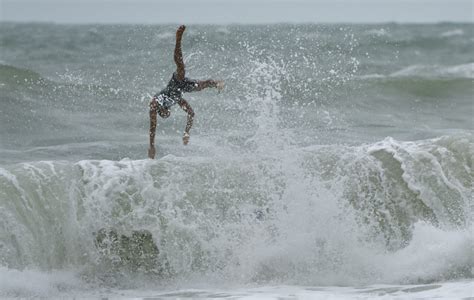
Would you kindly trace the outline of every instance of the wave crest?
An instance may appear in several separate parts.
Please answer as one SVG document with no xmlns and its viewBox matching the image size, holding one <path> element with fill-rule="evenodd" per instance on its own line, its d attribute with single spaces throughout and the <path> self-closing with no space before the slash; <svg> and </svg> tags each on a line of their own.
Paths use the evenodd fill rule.
<svg viewBox="0 0 474 300">
<path fill-rule="evenodd" d="M 95 245 L 94 233 L 107 228 L 112 228 L 126 237 L 133 231 L 147 230 L 157 245 L 156 260 L 167 267 L 169 276 L 183 277 L 187 274 L 219 274 L 223 272 L 232 277 L 244 273 L 252 280 L 295 280 L 299 282 L 334 284 L 331 279 L 344 280 L 348 283 L 377 281 L 430 280 L 435 276 L 446 278 L 468 276 L 460 264 L 468 259 L 465 253 L 454 263 L 423 271 L 421 277 L 406 278 L 405 265 L 398 267 L 389 263 L 395 256 L 408 262 L 422 254 L 410 252 L 417 240 L 437 242 L 425 234 L 426 230 L 439 232 L 443 244 L 444 233 L 468 231 L 472 217 L 469 211 L 472 176 L 470 170 L 474 154 L 472 136 L 468 135 L 413 142 L 400 142 L 389 138 L 372 145 L 353 147 L 317 146 L 270 153 L 255 153 L 255 157 L 215 158 L 183 158 L 168 156 L 156 161 L 141 160 L 99 161 L 22 163 L 3 169 L 0 173 L 0 202 L 1 206 L 0 259 L 4 265 L 14 268 L 34 267 L 55 268 L 70 264 L 84 264 L 98 274 L 111 274 L 104 265 L 96 266 L 103 253 Z M 444 270 L 443 275 L 434 275 L 435 270 Z M 460 243 L 466 243 L 464 235 L 460 233 Z M 358 267 L 353 269 L 351 261 L 357 261 Z M 373 255 L 381 260 L 374 265 Z M 138 267 L 126 268 L 137 273 Z M 368 271 L 360 278 L 360 270 Z M 417 231 L 418 226 L 429 229 Z"/>
</svg>

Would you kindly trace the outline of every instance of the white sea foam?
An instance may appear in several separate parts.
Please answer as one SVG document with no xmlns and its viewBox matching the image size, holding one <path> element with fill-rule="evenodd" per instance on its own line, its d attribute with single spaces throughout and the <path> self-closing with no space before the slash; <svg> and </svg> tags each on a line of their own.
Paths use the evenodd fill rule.
<svg viewBox="0 0 474 300">
<path fill-rule="evenodd" d="M 386 76 L 381 74 L 368 74 L 366 75 L 361 75 L 356 77 L 356 78 L 361 79 L 377 79 L 386 78 Z"/>
<path fill-rule="evenodd" d="M 231 32 L 227 26 L 223 26 L 219 27 L 215 30 L 218 32 L 224 34 L 230 34 Z"/>
<path fill-rule="evenodd" d="M 374 74 L 359 75 L 355 78 L 362 79 L 372 79 L 395 78 L 411 77 L 430 78 L 474 78 L 474 63 L 470 63 L 466 64 L 450 66 L 430 65 L 432 66 L 424 65 L 412 65 L 404 68 L 400 70 L 387 75 L 374 73 Z"/>
<path fill-rule="evenodd" d="M 369 35 L 373 35 L 381 37 L 384 36 L 388 36 L 390 35 L 388 31 L 383 28 L 379 28 L 381 29 L 375 29 L 367 30 L 365 33 Z"/>
<path fill-rule="evenodd" d="M 73 290 L 79 290 L 83 293 L 87 293 L 87 289 L 84 288 L 84 284 L 77 276 L 76 272 L 66 271 L 60 271 L 56 270 L 48 272 L 47 271 L 31 270 L 27 269 L 23 270 L 10 269 L 5 267 L 0 267 L 0 298 L 54 298 L 63 295 L 71 295 Z"/>
<path fill-rule="evenodd" d="M 441 33 L 441 37 L 445 37 L 460 36 L 464 35 L 464 31 L 461 29 L 455 29 L 447 31 Z"/>
<path fill-rule="evenodd" d="M 466 64 L 448 67 L 443 70 L 443 72 L 447 74 L 452 76 L 470 78 L 474 78 L 474 63 L 468 63 L 470 64 Z"/>
<path fill-rule="evenodd" d="M 33 265 L 40 260 L 48 268 L 56 268 L 68 261 L 93 266 L 97 255 L 92 240 L 95 232 L 102 228 L 113 227 L 120 231 L 147 229 L 154 235 L 163 257 L 177 274 L 195 273 L 197 263 L 205 274 L 221 282 L 225 278 L 244 283 L 248 281 L 332 285 L 337 284 L 398 283 L 439 280 L 469 276 L 472 261 L 470 229 L 463 225 L 468 221 L 467 206 L 469 191 L 465 185 L 466 178 L 458 166 L 470 152 L 462 150 L 469 141 L 444 139 L 405 143 L 388 139 L 367 147 L 314 146 L 309 148 L 276 149 L 264 152 L 256 149 L 252 156 L 179 157 L 169 155 L 159 160 L 81 161 L 75 164 L 46 162 L 21 164 L 1 173 L 0 181 L 12 202 L 30 204 L 34 209 L 20 206 L 14 211 L 6 207 L 0 211 L 5 228 L 12 228 L 8 235 L 4 232 L 0 237 L 4 249 L 11 249 L 12 255 L 3 256 L 14 265 Z M 431 209 L 438 224 L 410 221 L 424 218 L 416 203 L 422 203 Z M 29 214 L 31 222 L 23 224 L 20 214 Z M 396 211 L 403 211 L 408 218 L 398 220 Z M 378 222 L 386 222 L 386 231 L 381 230 Z M 445 196 L 448 191 L 450 195 L 448 210 Z M 22 178 L 14 184 L 10 184 L 12 178 Z M 238 190 L 230 190 L 228 186 L 241 186 Z M 27 254 L 14 258 L 16 251 Z M 52 207 L 46 213 L 39 207 Z M 393 250 L 387 251 L 387 243 L 392 244 Z M 33 247 L 37 238 L 42 242 Z"/>
<path fill-rule="evenodd" d="M 389 75 L 392 77 L 405 77 L 409 76 L 432 77 L 442 77 L 465 78 L 474 78 L 474 63 L 465 64 L 453 66 L 439 66 L 415 65 L 409 66 Z"/>
<path fill-rule="evenodd" d="M 93 288 L 89 285 L 82 282 L 74 273 L 66 271 L 50 271 L 50 272 L 30 270 L 18 271 L 0 267 L 0 297 L 5 298 L 99 298 L 123 298 L 146 299 L 153 298 L 168 299 L 173 298 L 188 299 L 220 299 L 224 298 L 241 299 L 254 299 L 258 300 L 290 298 L 303 299 L 333 299 L 337 300 L 354 299 L 390 299 L 394 298 L 404 300 L 416 298 L 423 299 L 466 299 L 472 296 L 474 285 L 472 281 L 443 282 L 427 284 L 409 285 L 389 285 L 385 284 L 358 286 L 308 286 L 286 285 L 261 285 L 257 287 L 252 285 L 245 287 L 230 285 L 226 288 L 212 287 L 178 288 L 177 289 L 161 288 L 122 289 L 106 288 Z"/>
<path fill-rule="evenodd" d="M 172 31 L 165 31 L 163 32 L 157 33 L 156 36 L 158 39 L 163 40 L 167 40 L 173 37 L 175 33 Z"/>
</svg>

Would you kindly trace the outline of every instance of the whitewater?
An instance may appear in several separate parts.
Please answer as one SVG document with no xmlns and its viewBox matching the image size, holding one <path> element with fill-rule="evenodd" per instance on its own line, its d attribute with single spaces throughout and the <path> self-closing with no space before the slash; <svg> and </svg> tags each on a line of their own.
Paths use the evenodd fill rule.
<svg viewBox="0 0 474 300">
<path fill-rule="evenodd" d="M 175 25 L 69 25 L 1 23 L 0 38 L 0 297 L 93 298 L 364 299 L 468 299 L 473 296 L 474 251 L 472 179 L 474 150 L 473 121 L 474 36 L 472 24 L 397 25 L 209 25 L 189 26 L 182 41 L 188 78 L 225 80 L 227 88 L 219 95 L 214 89 L 184 95 L 196 113 L 189 146 L 181 145 L 187 115 L 175 107 L 169 119 L 157 119 L 157 160 L 147 159 L 148 137 L 148 106 L 151 96 L 165 86 L 175 67 L 172 59 Z"/>
</svg>

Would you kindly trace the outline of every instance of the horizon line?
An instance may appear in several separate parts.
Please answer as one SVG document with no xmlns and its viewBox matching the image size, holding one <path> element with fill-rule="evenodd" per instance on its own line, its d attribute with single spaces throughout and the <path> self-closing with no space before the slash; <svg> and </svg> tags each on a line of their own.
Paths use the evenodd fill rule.
<svg viewBox="0 0 474 300">
<path fill-rule="evenodd" d="M 474 24 L 474 21 L 432 21 L 428 22 L 424 21 L 417 22 L 417 21 L 402 22 L 398 21 L 385 21 L 381 22 L 377 21 L 370 21 L 364 22 L 352 21 L 338 22 L 334 21 L 324 22 L 316 22 L 312 21 L 304 22 L 280 21 L 268 22 L 246 22 L 212 23 L 201 22 L 197 23 L 189 22 L 145 22 L 141 23 L 137 22 L 72 22 L 50 21 L 34 21 L 12 20 L 0 20 L 0 23 L 27 24 L 41 24 L 64 25 L 144 25 L 148 26 L 161 25 L 176 25 L 183 24 L 195 26 L 221 26 L 244 25 L 256 26 L 261 25 L 263 26 L 268 25 L 431 25 L 454 24 L 459 24 L 470 25 Z"/>
</svg>

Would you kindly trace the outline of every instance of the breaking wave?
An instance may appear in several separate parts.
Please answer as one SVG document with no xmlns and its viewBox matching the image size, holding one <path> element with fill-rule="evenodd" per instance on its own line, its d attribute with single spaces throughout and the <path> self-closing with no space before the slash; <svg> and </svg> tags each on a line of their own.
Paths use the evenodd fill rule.
<svg viewBox="0 0 474 300">
<path fill-rule="evenodd" d="M 126 236 L 141 230 L 150 232 L 157 249 L 150 275 L 177 279 L 194 273 L 212 277 L 216 274 L 239 281 L 272 281 L 326 284 L 365 282 L 417 282 L 471 276 L 472 214 L 472 160 L 474 153 L 471 135 L 412 142 L 402 142 L 389 138 L 371 145 L 355 147 L 315 146 L 250 156 L 216 157 L 178 157 L 170 155 L 156 161 L 141 160 L 60 162 L 37 162 L 17 164 L 0 169 L 0 262 L 9 268 L 20 269 L 38 268 L 45 270 L 84 265 L 88 276 L 102 277 L 120 267 L 132 272 L 139 272 L 141 265 L 114 265 L 112 254 L 97 246 L 97 232 L 109 229 Z M 132 262 L 138 264 L 151 263 L 145 260 Z"/>
</svg>

